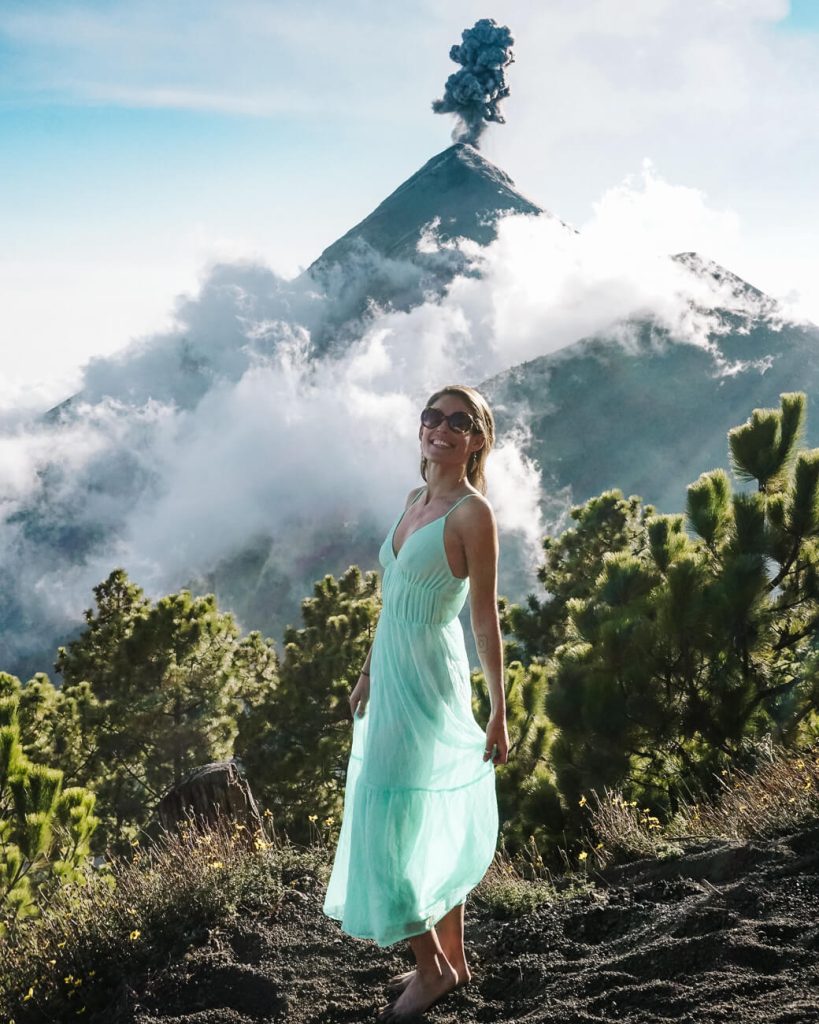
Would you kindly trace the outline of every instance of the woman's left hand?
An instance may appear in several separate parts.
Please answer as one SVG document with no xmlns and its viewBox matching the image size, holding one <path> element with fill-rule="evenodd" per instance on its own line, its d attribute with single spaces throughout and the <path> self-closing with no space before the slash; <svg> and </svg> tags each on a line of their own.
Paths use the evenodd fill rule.
<svg viewBox="0 0 819 1024">
<path fill-rule="evenodd" d="M 493 764 L 506 764 L 508 760 L 509 742 L 505 714 L 493 714 L 490 718 L 487 726 L 485 748 L 483 757 L 484 761 L 492 760 Z"/>
</svg>

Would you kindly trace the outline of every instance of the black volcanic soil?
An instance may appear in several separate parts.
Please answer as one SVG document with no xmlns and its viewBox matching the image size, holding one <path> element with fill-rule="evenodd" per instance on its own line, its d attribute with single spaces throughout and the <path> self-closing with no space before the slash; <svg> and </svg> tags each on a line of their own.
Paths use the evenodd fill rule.
<svg viewBox="0 0 819 1024">
<path fill-rule="evenodd" d="M 765 842 L 702 844 L 671 860 L 644 860 L 606 870 L 593 893 L 559 901 L 512 920 L 498 920 L 474 900 L 467 902 L 467 944 L 474 976 L 472 984 L 431 1009 L 423 1020 L 452 1023 L 507 1021 L 582 1024 L 612 1021 L 689 1024 L 816 1024 L 819 1020 L 819 822 L 809 828 Z M 149 981 L 143 995 L 130 994 L 115 1020 L 147 1024 L 237 1024 L 372 1021 L 384 999 L 382 983 L 410 962 L 406 943 L 387 950 L 343 935 L 321 912 L 323 888 L 314 877 L 302 877 L 275 912 L 212 934 L 210 942 Z"/>
</svg>

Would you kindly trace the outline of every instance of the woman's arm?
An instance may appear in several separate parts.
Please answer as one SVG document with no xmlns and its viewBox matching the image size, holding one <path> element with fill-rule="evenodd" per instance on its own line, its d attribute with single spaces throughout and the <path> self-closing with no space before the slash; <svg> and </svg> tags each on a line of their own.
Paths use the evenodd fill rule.
<svg viewBox="0 0 819 1024">
<path fill-rule="evenodd" d="M 363 717 L 369 697 L 370 687 L 370 666 L 372 651 L 372 644 L 361 668 L 359 677 L 357 682 L 350 694 L 349 700 L 352 717 Z"/>
<path fill-rule="evenodd" d="M 506 721 L 502 641 L 497 604 L 497 573 L 498 547 L 497 530 L 492 509 L 486 501 L 465 502 L 462 508 L 469 513 L 469 520 L 463 522 L 464 548 L 470 584 L 470 604 L 472 627 L 478 653 L 489 690 L 491 711 L 486 733 L 486 749 L 484 760 L 492 759 L 495 764 L 507 763 L 509 744 Z"/>
</svg>

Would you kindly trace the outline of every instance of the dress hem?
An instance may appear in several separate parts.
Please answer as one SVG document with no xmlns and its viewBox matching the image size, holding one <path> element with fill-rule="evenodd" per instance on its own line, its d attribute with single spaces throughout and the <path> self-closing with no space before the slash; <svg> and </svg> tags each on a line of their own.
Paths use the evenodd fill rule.
<svg viewBox="0 0 819 1024">
<path fill-rule="evenodd" d="M 426 915 L 422 915 L 428 920 L 424 927 L 411 931 L 403 931 L 394 937 L 385 938 L 379 938 L 372 934 L 354 932 L 343 926 L 343 910 L 323 908 L 323 913 L 328 917 L 338 921 L 343 932 L 353 938 L 375 942 L 378 946 L 384 948 L 413 937 L 426 933 L 440 921 L 454 907 L 465 900 L 468 894 L 476 888 L 485 875 L 495 858 L 496 850 L 493 850 L 492 856 L 477 881 L 456 891 L 455 895 L 448 896 L 444 903 L 443 912 L 431 911 Z M 429 920 L 435 913 L 439 913 L 435 920 Z"/>
</svg>

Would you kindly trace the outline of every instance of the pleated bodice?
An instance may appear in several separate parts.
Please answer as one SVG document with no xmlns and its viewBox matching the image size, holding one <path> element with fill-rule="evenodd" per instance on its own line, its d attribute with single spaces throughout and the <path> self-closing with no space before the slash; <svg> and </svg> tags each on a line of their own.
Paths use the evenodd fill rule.
<svg viewBox="0 0 819 1024">
<path fill-rule="evenodd" d="M 425 524 L 408 535 L 396 556 L 394 548 L 394 535 L 403 515 L 396 521 L 381 547 L 379 559 L 384 571 L 382 579 L 382 615 L 408 624 L 431 625 L 443 625 L 456 619 L 464 606 L 469 587 L 468 579 L 460 579 L 452 574 L 444 550 L 444 532 L 448 515 L 469 496 L 469 494 L 453 505 L 447 513 Z"/>
</svg>

